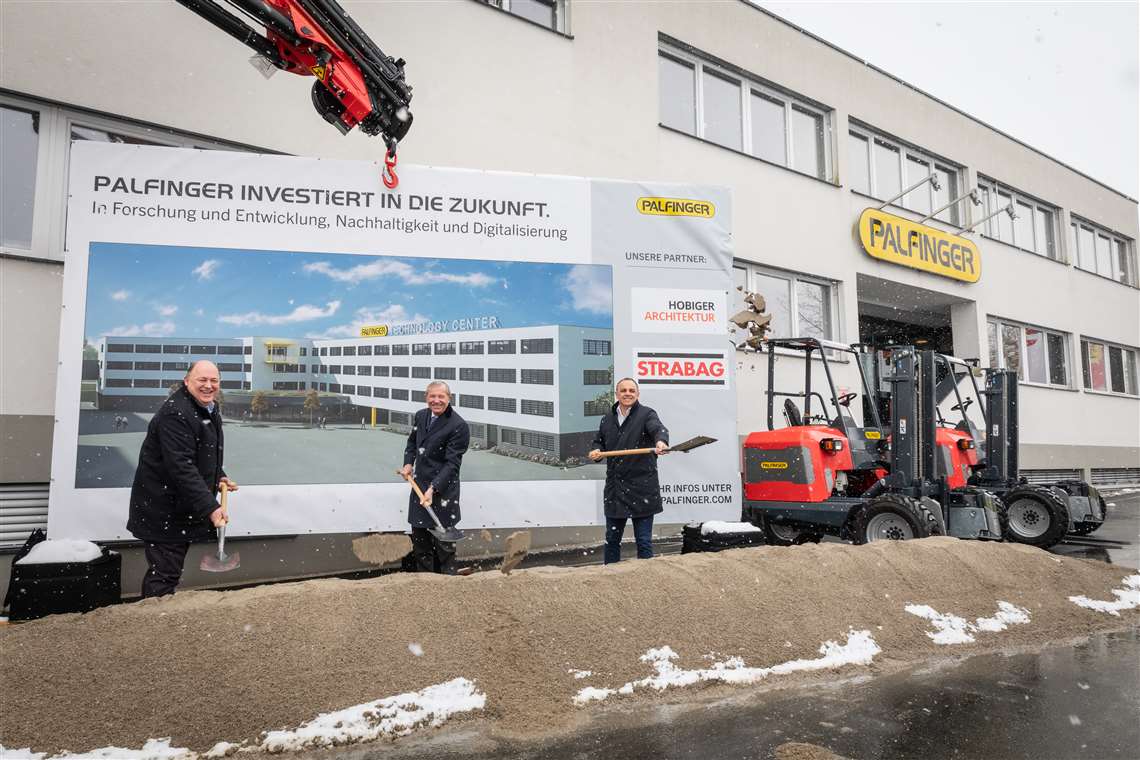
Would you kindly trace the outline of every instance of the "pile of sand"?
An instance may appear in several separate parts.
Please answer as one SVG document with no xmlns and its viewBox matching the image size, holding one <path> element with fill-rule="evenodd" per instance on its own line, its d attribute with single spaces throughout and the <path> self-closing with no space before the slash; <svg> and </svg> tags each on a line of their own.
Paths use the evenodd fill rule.
<svg viewBox="0 0 1140 760">
<path fill-rule="evenodd" d="M 749 668 L 818 657 L 822 641 L 842 642 L 850 629 L 869 631 L 881 651 L 870 665 L 845 665 L 844 675 L 892 670 L 927 658 L 1041 644 L 1139 624 L 1140 610 L 1125 610 L 1118 617 L 1076 606 L 1070 594 L 1110 600 L 1127 572 L 1111 565 L 1058 557 L 1024 546 L 936 538 L 858 547 L 839 544 L 752 548 L 714 554 L 692 554 L 594 567 L 478 573 L 467 578 L 400 574 L 359 581 L 321 580 L 227 592 L 182 592 L 172 597 L 10 626 L 0 634 L 3 680 L 0 696 L 0 744 L 9 748 L 78 752 L 109 746 L 140 748 L 148 738 L 171 737 L 171 745 L 203 751 L 220 741 L 256 743 L 263 731 L 295 727 L 324 713 L 460 678 L 471 679 L 486 696 L 486 708 L 469 716 L 506 736 L 528 736 L 569 729 L 610 705 L 650 699 L 688 699 L 734 687 L 698 685 L 659 693 L 645 689 L 576 707 L 573 699 L 583 687 L 611 688 L 654 674 L 639 657 L 652 648 L 672 647 L 677 668 L 709 668 L 707 655 L 740 657 Z M 995 633 L 978 631 L 975 642 L 942 647 L 928 636 L 932 622 L 903 610 L 910 603 L 973 620 L 996 615 L 1000 600 L 1027 610 L 1032 621 Z M 780 684 L 835 677 L 825 672 L 772 676 L 764 682 Z"/>
</svg>

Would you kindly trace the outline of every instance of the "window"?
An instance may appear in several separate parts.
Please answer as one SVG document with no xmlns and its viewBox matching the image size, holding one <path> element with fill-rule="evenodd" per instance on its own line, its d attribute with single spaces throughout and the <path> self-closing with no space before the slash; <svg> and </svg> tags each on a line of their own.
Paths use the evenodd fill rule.
<svg viewBox="0 0 1140 760">
<path fill-rule="evenodd" d="M 484 379 L 484 372 L 483 368 L 460 368 L 459 373 L 459 379 L 462 381 L 469 381 L 482 382 Z"/>
<path fill-rule="evenodd" d="M 513 368 L 489 368 L 487 372 L 487 378 L 488 382 L 512 383 L 516 383 L 516 370 Z"/>
<path fill-rule="evenodd" d="M 373 353 L 373 346 L 369 345 L 362 345 L 358 347 L 358 356 L 371 356 Z M 305 349 L 303 347 L 301 355 L 304 356 Z"/>
<path fill-rule="evenodd" d="M 161 362 L 143 361 L 137 361 L 134 368 L 137 371 L 161 371 Z"/>
<path fill-rule="evenodd" d="M 416 366 L 411 368 L 411 374 L 412 378 L 423 379 L 429 379 L 431 376 L 431 368 L 424 366 Z"/>
<path fill-rule="evenodd" d="M 370 386 L 364 386 L 362 385 L 357 387 L 357 395 L 364 396 L 372 396 L 372 390 Z"/>
<path fill-rule="evenodd" d="M 584 402 L 583 416 L 602 416 L 608 413 L 613 405 L 609 402 L 604 400 L 588 400 Z"/>
<path fill-rule="evenodd" d="M 1136 349 L 1102 342 L 1082 337 L 1081 342 L 1083 384 L 1085 389 L 1121 394 L 1138 395 L 1137 382 Z"/>
<path fill-rule="evenodd" d="M 187 363 L 179 362 L 162 362 L 161 367 L 162 371 L 186 371 L 188 367 Z M 225 363 L 223 364 L 218 364 L 219 371 L 240 371 L 241 364 Z"/>
<path fill-rule="evenodd" d="M 660 124 L 823 180 L 830 179 L 828 131 L 830 124 L 830 109 L 782 90 L 758 79 L 711 62 L 695 54 L 671 47 L 659 51 L 659 116 Z"/>
<path fill-rule="evenodd" d="M 324 357 L 328 356 L 328 348 L 326 347 L 320 347 L 319 351 L 321 357 Z"/>
<path fill-rule="evenodd" d="M 412 345 L 412 355 L 431 355 L 431 343 L 417 343 Z"/>
<path fill-rule="evenodd" d="M 1000 213 L 977 227 L 981 234 L 1051 259 L 1061 260 L 1060 250 L 1056 243 L 1057 227 L 1057 208 L 992 180 L 979 175 L 979 186 L 982 205 L 974 210 L 979 220 L 1012 204 L 1016 218 L 1011 220 L 1007 213 Z"/>
<path fill-rule="evenodd" d="M 566 0 L 480 0 L 486 4 L 554 31 L 567 34 L 568 30 L 566 20 Z"/>
<path fill-rule="evenodd" d="M 18 249 L 26 251 L 32 248 L 33 217 L 39 150 L 40 116 L 38 112 L 21 110 L 0 106 L 0 165 L 3 169 L 0 180 L 0 249 Z"/>
<path fill-rule="evenodd" d="M 328 367 L 328 371 L 333 374 L 341 374 L 342 370 L 342 365 L 331 365 Z"/>
<path fill-rule="evenodd" d="M 163 353 L 163 346 L 156 344 L 135 344 L 135 353 L 144 354 L 158 354 Z"/>
<path fill-rule="evenodd" d="M 409 392 L 407 389 L 393 388 L 391 390 L 391 399 L 396 400 L 407 401 L 409 397 Z"/>
<path fill-rule="evenodd" d="M 343 365 L 343 374 L 348 375 L 356 375 L 356 369 L 355 365 Z"/>
<path fill-rule="evenodd" d="M 409 377 L 409 368 L 406 366 L 392 366 L 391 369 L 391 376 L 394 377 L 406 378 Z"/>
<path fill-rule="evenodd" d="M 389 389 L 386 387 L 379 387 L 374 389 L 373 397 L 382 398 L 389 398 Z"/>
<path fill-rule="evenodd" d="M 476 354 L 480 355 L 484 353 L 484 343 L 481 341 L 469 341 L 459 343 L 460 354 L 469 355 Z"/>
<path fill-rule="evenodd" d="M 411 390 L 410 393 L 410 400 L 413 402 L 426 403 L 426 391 L 420 390 Z"/>
<path fill-rule="evenodd" d="M 525 339 L 521 340 L 521 353 L 526 354 L 552 354 L 554 350 L 553 344 L 554 344 L 553 338 L 542 338 L 538 339 Z"/>
<path fill-rule="evenodd" d="M 357 352 L 356 346 L 345 346 L 343 349 L 343 356 L 355 356 Z"/>
<path fill-rule="evenodd" d="M 494 411 L 511 413 L 515 413 L 517 409 L 517 399 L 500 397 L 488 397 L 487 401 L 489 410 Z"/>
<path fill-rule="evenodd" d="M 499 433 L 501 442 L 509 444 L 517 444 L 517 431 L 507 428 L 500 428 L 500 433 Z"/>
<path fill-rule="evenodd" d="M 456 354 L 456 342 L 445 342 L 443 343 L 436 343 L 434 346 L 434 353 L 437 355 L 452 355 Z"/>
<path fill-rule="evenodd" d="M 219 355 L 243 355 L 243 350 L 242 346 L 218 346 L 217 353 Z"/>
<path fill-rule="evenodd" d="M 520 445 L 528 447 L 548 451 L 555 451 L 555 439 L 553 435 L 538 433 L 527 431 L 519 431 Z"/>
<path fill-rule="evenodd" d="M 372 367 L 368 365 L 359 365 L 356 369 L 358 375 L 365 376 L 372 376 Z"/>
<path fill-rule="evenodd" d="M 342 393 L 349 395 L 355 395 L 356 391 L 356 385 L 342 385 Z"/>
<path fill-rule="evenodd" d="M 132 387 L 132 380 L 128 378 L 106 378 L 104 385 L 108 388 L 128 388 Z"/>
<path fill-rule="evenodd" d="M 302 357 L 307 357 L 307 351 L 308 351 L 307 347 L 302 346 L 299 350 L 299 356 Z"/>
<path fill-rule="evenodd" d="M 106 361 L 106 370 L 133 370 L 133 362 L 129 361 Z"/>
<path fill-rule="evenodd" d="M 167 354 L 187 354 L 188 347 L 183 344 L 171 344 L 162 346 L 162 353 Z"/>
<path fill-rule="evenodd" d="M 156 379 L 140 379 L 136 378 L 133 382 L 133 388 L 160 388 L 160 380 Z"/>
<path fill-rule="evenodd" d="M 765 298 L 768 312 L 772 316 L 770 333 L 772 337 L 812 337 L 830 340 L 836 336 L 836 287 L 834 283 L 805 275 L 766 269 L 752 264 L 737 262 L 734 266 L 736 283 L 745 285 L 743 290 L 760 293 Z M 744 309 L 743 293 L 737 291 L 737 307 Z"/>
<path fill-rule="evenodd" d="M 408 344 L 396 344 L 391 347 L 391 351 L 392 355 L 409 355 L 410 351 Z"/>
<path fill-rule="evenodd" d="M 433 376 L 435 379 L 450 380 L 456 379 L 456 369 L 452 367 L 435 367 Z"/>
<path fill-rule="evenodd" d="M 583 339 L 583 355 L 594 355 L 607 356 L 611 355 L 612 347 L 611 341 Z"/>
<path fill-rule="evenodd" d="M 1070 259 L 1076 262 L 1078 268 L 1136 287 L 1138 283 L 1135 253 L 1132 241 L 1073 215 L 1068 240 L 1070 246 L 1075 250 L 1070 255 Z"/>
<path fill-rule="evenodd" d="M 376 366 L 373 370 L 374 376 L 379 377 L 388 377 L 390 373 L 390 368 L 387 366 Z"/>
<path fill-rule="evenodd" d="M 342 347 L 338 346 L 329 347 L 329 356 L 342 356 Z M 278 347 L 271 349 L 270 353 L 274 355 L 285 355 L 286 349 L 285 347 Z"/>
<path fill-rule="evenodd" d="M 488 342 L 488 354 L 516 354 L 516 340 L 493 340 Z"/>
<path fill-rule="evenodd" d="M 217 347 L 212 345 L 190 345 L 190 353 L 202 355 L 212 355 L 217 353 Z"/>
<path fill-rule="evenodd" d="M 459 406 L 467 408 L 482 409 L 484 408 L 484 397 L 480 395 L 475 395 L 464 393 L 459 396 Z"/>
<path fill-rule="evenodd" d="M 520 410 L 522 414 L 549 417 L 553 417 L 554 405 L 552 401 L 543 401 L 522 399 Z"/>
<path fill-rule="evenodd" d="M 848 133 L 848 184 L 852 189 L 882 200 L 894 198 L 903 190 L 934 174 L 940 186 L 937 191 L 929 181 L 892 203 L 925 216 L 958 197 L 960 168 L 927 152 L 856 123 Z M 959 223 L 959 204 L 936 214 L 933 218 L 955 225 Z"/>
<path fill-rule="evenodd" d="M 593 370 L 587 369 L 583 371 L 583 385 L 599 385 L 606 386 L 610 385 L 612 373 L 608 370 Z"/>
<path fill-rule="evenodd" d="M 522 369 L 520 376 L 521 383 L 528 384 L 553 385 L 554 381 L 554 373 L 552 369 Z"/>
<path fill-rule="evenodd" d="M 385 356 L 389 355 L 390 347 L 386 345 L 378 345 L 374 346 L 374 355 L 379 356 Z"/>
<path fill-rule="evenodd" d="M 242 390 L 242 381 L 238 380 L 222 380 L 219 387 L 223 390 Z"/>
<path fill-rule="evenodd" d="M 1039 327 L 1014 323 L 1004 320 L 990 319 L 987 324 L 990 366 L 1005 368 L 1015 371 L 1021 381 L 1038 384 L 1065 387 L 1069 387 L 1067 338 L 1065 334 Z"/>
</svg>

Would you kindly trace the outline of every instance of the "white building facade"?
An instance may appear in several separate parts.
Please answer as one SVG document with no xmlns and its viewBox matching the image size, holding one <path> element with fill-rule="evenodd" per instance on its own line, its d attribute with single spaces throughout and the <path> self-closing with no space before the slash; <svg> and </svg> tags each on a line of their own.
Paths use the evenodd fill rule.
<svg viewBox="0 0 1140 760">
<path fill-rule="evenodd" d="M 907 340 L 1020 372 L 1022 462 L 1027 471 L 1072 471 L 1101 482 L 1140 477 L 1140 400 L 1137 376 L 1140 316 L 1137 282 L 1138 201 L 747 3 L 575 3 L 571 0 L 514 4 L 514 13 L 474 0 L 435 3 L 344 3 L 387 53 L 407 59 L 416 121 L 400 152 L 404 162 L 485 169 L 724 185 L 732 188 L 737 284 L 765 294 L 777 335 L 816 335 L 838 341 Z M 0 276 L 4 365 L 0 373 L 0 417 L 7 443 L 0 461 L 0 484 L 46 484 L 49 474 L 69 146 L 75 140 L 108 140 L 378 160 L 383 146 L 357 133 L 341 138 L 310 109 L 307 83 L 282 74 L 268 81 L 246 64 L 247 50 L 174 3 L 58 5 L 11 1 L 0 6 L 4 200 Z M 981 276 L 972 284 L 870 257 L 861 247 L 856 227 L 860 214 L 931 176 L 885 210 L 914 222 L 948 233 L 965 227 L 981 258 Z M 553 403 L 556 417 L 528 415 L 532 430 L 553 435 L 589 398 L 561 398 L 558 377 L 578 370 L 551 363 L 555 385 L 526 384 L 528 395 L 502 393 L 486 378 L 466 392 L 458 376 L 460 410 L 476 423 L 492 425 L 491 410 L 463 407 L 464 394 Z M 738 433 L 763 428 L 766 375 L 752 357 L 740 354 Z M 408 357 L 407 367 L 464 369 L 433 354 Z M 363 386 L 343 374 L 274 381 Z M 485 354 L 484 369 L 512 367 L 522 358 Z M 155 62 L 148 77 L 121 83 L 140 60 Z M 982 205 L 966 200 L 937 211 L 973 189 Z M 465 340 L 457 335 L 424 337 L 424 343 Z M 376 405 L 376 397 L 354 395 L 354 404 Z M 257 359 L 253 368 L 240 382 L 258 383 Z M 802 373 L 788 356 L 788 378 Z M 315 340 L 310 349 L 345 345 Z"/>
</svg>

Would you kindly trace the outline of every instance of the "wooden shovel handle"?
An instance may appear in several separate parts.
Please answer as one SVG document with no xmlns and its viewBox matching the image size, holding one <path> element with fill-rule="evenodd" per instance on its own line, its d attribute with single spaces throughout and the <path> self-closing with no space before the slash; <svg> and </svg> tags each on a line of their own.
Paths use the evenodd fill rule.
<svg viewBox="0 0 1140 760">
<path fill-rule="evenodd" d="M 409 483 L 410 483 L 415 493 L 422 503 L 425 499 L 425 495 L 411 475 L 407 475 L 401 470 L 397 470 L 396 473 L 405 479 Z"/>
<path fill-rule="evenodd" d="M 641 448 L 637 449 L 618 450 L 608 451 L 604 451 L 599 453 L 600 458 L 604 458 L 631 455 L 640 455 L 653 453 L 657 450 L 654 448 Z"/>
</svg>

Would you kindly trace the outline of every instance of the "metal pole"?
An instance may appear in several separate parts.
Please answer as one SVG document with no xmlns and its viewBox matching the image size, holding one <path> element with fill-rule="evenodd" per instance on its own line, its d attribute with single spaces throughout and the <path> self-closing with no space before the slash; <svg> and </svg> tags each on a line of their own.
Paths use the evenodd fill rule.
<svg viewBox="0 0 1140 760">
<path fill-rule="evenodd" d="M 877 210 L 881 210 L 929 181 L 935 190 L 939 190 L 941 186 L 936 175 L 933 171 L 930 175 L 902 191 L 897 195 L 883 203 Z"/>
<path fill-rule="evenodd" d="M 972 189 L 967 193 L 951 201 L 942 207 L 934 211 L 919 221 L 919 224 L 923 224 L 943 211 L 954 206 L 963 200 L 967 198 L 971 199 L 972 203 L 977 207 L 983 204 L 978 196 L 976 189 Z"/>
<path fill-rule="evenodd" d="M 956 234 L 961 234 L 971 232 L 979 225 L 993 217 L 1003 212 L 1008 213 L 1012 221 L 1018 218 L 1015 212 L 1012 200 L 1008 205 L 990 214 L 982 219 L 967 227 L 963 227 L 956 230 Z"/>
</svg>

